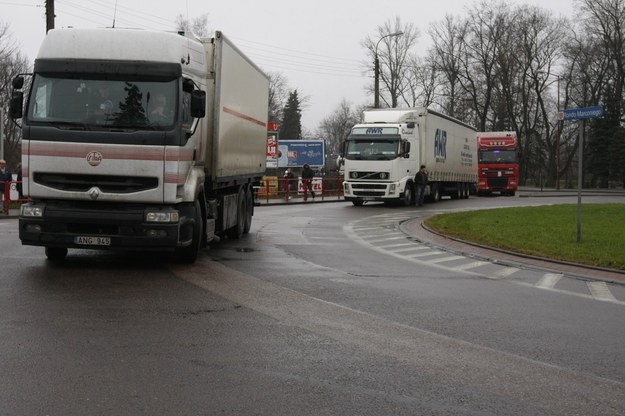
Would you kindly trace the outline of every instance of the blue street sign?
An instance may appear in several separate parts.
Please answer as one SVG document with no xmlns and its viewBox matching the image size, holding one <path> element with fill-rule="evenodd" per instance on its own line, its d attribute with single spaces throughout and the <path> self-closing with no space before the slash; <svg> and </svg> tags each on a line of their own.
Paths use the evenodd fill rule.
<svg viewBox="0 0 625 416">
<path fill-rule="evenodd" d="M 603 115 L 603 106 L 594 106 L 592 107 L 581 108 L 569 109 L 565 109 L 559 113 L 559 120 L 569 120 L 588 119 L 602 117 Z"/>
</svg>

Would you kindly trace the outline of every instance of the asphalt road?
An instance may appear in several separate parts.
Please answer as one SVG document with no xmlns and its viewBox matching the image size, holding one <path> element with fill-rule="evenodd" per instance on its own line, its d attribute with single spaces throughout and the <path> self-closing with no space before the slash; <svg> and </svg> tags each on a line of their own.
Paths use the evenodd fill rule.
<svg viewBox="0 0 625 416">
<path fill-rule="evenodd" d="M 625 285 L 600 282 L 601 288 L 568 272 L 496 262 L 448 251 L 414 237 L 406 228 L 409 221 L 440 211 L 473 207 L 552 203 L 548 198 L 472 198 L 467 201 L 445 201 L 419 209 L 367 205 L 356 208 L 347 203 L 271 206 L 258 207 L 250 234 L 237 241 L 225 240 L 205 251 L 196 265 L 175 265 L 165 255 L 71 251 L 65 264 L 49 265 L 41 248 L 20 246 L 16 219 L 0 220 L 0 335 L 0 415 L 548 415 L 620 415 L 625 413 L 625 325 Z"/>
</svg>

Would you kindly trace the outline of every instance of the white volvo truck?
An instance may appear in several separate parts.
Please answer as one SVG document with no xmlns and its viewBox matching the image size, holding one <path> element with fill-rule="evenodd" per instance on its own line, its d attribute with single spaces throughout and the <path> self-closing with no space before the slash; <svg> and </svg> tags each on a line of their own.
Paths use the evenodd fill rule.
<svg viewBox="0 0 625 416">
<path fill-rule="evenodd" d="M 368 110 L 363 113 L 364 122 L 353 127 L 344 145 L 343 161 L 344 165 L 344 178 L 343 189 L 345 199 L 358 206 L 367 201 L 399 202 L 408 205 L 414 204 L 414 178 L 421 165 L 425 165 L 429 175 L 429 183 L 425 190 L 431 201 L 439 201 L 444 194 L 454 199 L 467 198 L 474 189 L 477 179 L 477 154 L 474 128 L 458 120 L 426 108 L 409 108 L 407 109 L 388 109 Z"/>
<path fill-rule="evenodd" d="M 22 118 L 22 161 L 24 192 L 33 201 L 22 206 L 19 221 L 19 237 L 24 245 L 44 246 L 49 260 L 62 260 L 71 248 L 172 251 L 180 261 L 195 262 L 199 249 L 218 236 L 240 237 L 250 229 L 254 207 L 253 190 L 265 172 L 269 82 L 267 76 L 247 58 L 220 32 L 205 40 L 179 33 L 128 29 L 55 29 L 47 34 L 36 58 L 29 95 L 24 108 L 23 77 L 15 78 L 11 112 L 13 119 Z"/>
</svg>

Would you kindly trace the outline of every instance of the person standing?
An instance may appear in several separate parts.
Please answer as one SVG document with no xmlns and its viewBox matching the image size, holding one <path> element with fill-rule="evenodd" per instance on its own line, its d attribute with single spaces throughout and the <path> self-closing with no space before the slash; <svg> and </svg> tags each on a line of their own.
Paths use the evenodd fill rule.
<svg viewBox="0 0 625 416">
<path fill-rule="evenodd" d="M 315 198 L 315 192 L 313 191 L 312 184 L 314 175 L 314 171 L 310 168 L 309 164 L 304 164 L 303 169 L 301 174 L 302 178 L 303 185 L 304 191 L 304 201 L 307 201 L 307 193 L 309 190 L 313 199 Z"/>
<path fill-rule="evenodd" d="M 5 204 L 8 204 L 8 197 L 5 202 L 5 195 L 8 195 L 10 189 L 10 185 L 12 180 L 12 175 L 9 169 L 6 164 L 6 161 L 2 159 L 0 162 L 0 208 L 0 212 L 7 212 Z"/>
<path fill-rule="evenodd" d="M 423 204 L 425 193 L 425 187 L 428 182 L 428 174 L 425 165 L 421 165 L 420 170 L 416 173 L 415 178 L 415 188 L 416 186 L 415 193 L 416 191 L 415 199 L 418 206 L 422 206 Z"/>
<path fill-rule="evenodd" d="M 295 177 L 295 176 L 291 168 L 287 168 L 287 169 L 284 174 L 284 178 L 285 200 L 290 200 L 290 195 L 289 195 L 293 188 Z"/>
</svg>

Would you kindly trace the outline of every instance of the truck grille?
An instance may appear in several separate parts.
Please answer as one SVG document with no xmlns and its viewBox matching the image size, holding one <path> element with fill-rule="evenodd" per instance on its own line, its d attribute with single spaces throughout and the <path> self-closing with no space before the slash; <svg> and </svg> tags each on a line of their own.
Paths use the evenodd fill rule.
<svg viewBox="0 0 625 416">
<path fill-rule="evenodd" d="M 488 186 L 491 188 L 503 188 L 507 187 L 508 183 L 508 178 L 504 177 L 500 177 L 502 178 L 487 178 Z"/>
<path fill-rule="evenodd" d="M 351 185 L 352 191 L 355 196 L 384 196 L 386 192 L 387 185 L 383 184 L 362 184 L 352 183 Z"/>
<path fill-rule="evenodd" d="M 154 189 L 158 187 L 158 178 L 152 177 L 136 177 L 105 175 L 58 174 L 54 173 L 44 173 L 36 172 L 33 177 L 35 183 L 51 188 L 63 191 L 82 192 L 86 192 L 93 187 L 98 187 L 102 192 L 111 193 L 130 193 Z"/>
</svg>

